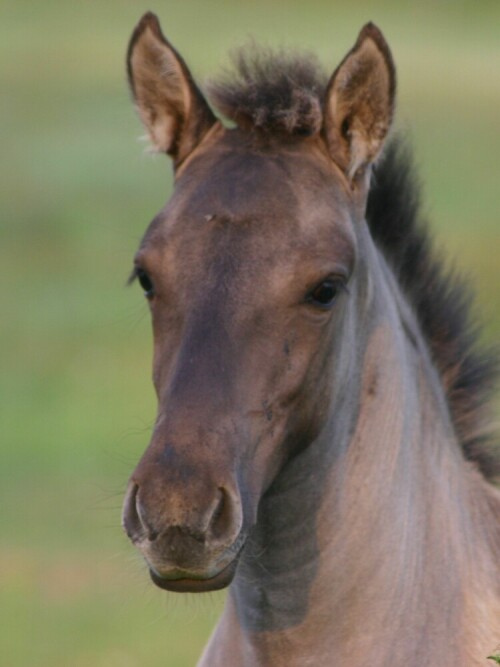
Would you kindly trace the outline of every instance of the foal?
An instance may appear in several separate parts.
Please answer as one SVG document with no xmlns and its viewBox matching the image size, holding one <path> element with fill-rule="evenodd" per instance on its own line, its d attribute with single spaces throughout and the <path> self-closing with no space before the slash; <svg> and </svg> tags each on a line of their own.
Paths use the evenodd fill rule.
<svg viewBox="0 0 500 667">
<path fill-rule="evenodd" d="M 228 130 L 216 119 L 181 57 L 162 35 L 156 16 L 146 13 L 133 33 L 128 54 L 129 81 L 137 108 L 156 149 L 172 156 L 176 174 L 174 195 L 149 226 L 135 259 L 134 273 L 150 304 L 154 336 L 154 382 L 158 398 L 158 415 L 149 446 L 131 477 L 122 518 L 129 537 L 145 557 L 154 583 L 168 591 L 199 592 L 230 586 L 224 614 L 200 662 L 203 667 L 273 666 L 479 667 L 500 641 L 500 494 L 486 479 L 499 472 L 498 460 L 484 449 L 484 405 L 493 365 L 473 348 L 461 288 L 445 279 L 419 226 L 416 194 L 406 158 L 393 142 L 381 157 L 394 114 L 395 71 L 390 51 L 380 31 L 370 23 L 328 81 L 324 80 L 314 60 L 283 55 L 240 56 L 238 77 L 212 85 L 211 100 L 236 125 Z"/>
</svg>

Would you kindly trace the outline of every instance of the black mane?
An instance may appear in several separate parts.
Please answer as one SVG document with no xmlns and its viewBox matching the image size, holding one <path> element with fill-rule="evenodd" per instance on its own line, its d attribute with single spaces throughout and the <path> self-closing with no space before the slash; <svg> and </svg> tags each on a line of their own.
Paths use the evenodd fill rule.
<svg viewBox="0 0 500 667">
<path fill-rule="evenodd" d="M 400 139 L 396 138 L 391 141 L 382 158 L 376 166 L 368 201 L 366 216 L 373 238 L 393 268 L 416 314 L 444 386 L 453 423 L 466 459 L 475 462 L 486 477 L 493 478 L 500 475 L 500 457 L 492 436 L 492 399 L 496 389 L 500 370 L 500 362 L 497 352 L 480 348 L 478 326 L 472 319 L 472 294 L 464 280 L 448 269 L 434 249 L 429 231 L 420 214 L 420 187 L 415 175 L 410 151 Z"/>
<path fill-rule="evenodd" d="M 444 386 L 453 423 L 466 459 L 475 463 L 486 477 L 493 478 L 500 474 L 500 457 L 492 440 L 491 401 L 499 375 L 500 364 L 498 354 L 479 348 L 478 331 L 471 314 L 471 294 L 465 282 L 443 266 L 432 245 L 429 232 L 420 215 L 420 186 L 414 174 L 410 151 L 397 138 L 390 141 L 382 158 L 376 165 L 367 207 L 367 219 L 373 238 L 394 270 L 416 314 Z M 319 131 L 322 121 L 322 105 L 327 79 L 314 56 L 256 50 L 252 44 L 232 58 L 236 72 L 210 84 L 208 92 L 212 101 L 221 112 L 239 125 L 269 132 L 282 132 L 292 135 L 308 135 Z"/>
</svg>

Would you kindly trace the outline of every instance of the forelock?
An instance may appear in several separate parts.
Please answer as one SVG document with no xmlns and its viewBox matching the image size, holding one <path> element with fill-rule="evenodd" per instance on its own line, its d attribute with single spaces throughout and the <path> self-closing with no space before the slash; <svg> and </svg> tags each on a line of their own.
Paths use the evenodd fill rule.
<svg viewBox="0 0 500 667">
<path fill-rule="evenodd" d="M 283 50 L 277 51 L 259 48 L 251 43 L 231 55 L 232 66 L 224 72 L 220 78 L 210 81 L 207 90 L 210 100 L 221 113 L 239 126 L 249 129 L 253 128 L 269 132 L 279 132 L 291 135 L 307 136 L 318 132 L 322 123 L 322 100 L 328 79 L 314 54 L 300 54 Z"/>
</svg>

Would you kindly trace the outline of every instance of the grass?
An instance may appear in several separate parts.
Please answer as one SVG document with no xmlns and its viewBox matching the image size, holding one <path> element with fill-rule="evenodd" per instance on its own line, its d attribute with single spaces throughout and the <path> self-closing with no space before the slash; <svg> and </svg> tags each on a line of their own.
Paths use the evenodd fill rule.
<svg viewBox="0 0 500 667">
<path fill-rule="evenodd" d="M 135 139 L 141 132 L 126 92 L 123 62 L 127 36 L 143 11 L 152 8 L 161 16 L 165 30 L 201 78 L 217 69 L 228 49 L 252 35 L 274 44 L 293 44 L 314 50 L 332 70 L 367 19 L 376 20 L 392 44 L 399 69 L 399 123 L 412 135 L 426 188 L 428 207 L 438 239 L 470 275 L 478 290 L 478 313 L 486 322 L 485 339 L 499 340 L 500 312 L 497 284 L 500 235 L 498 220 L 498 131 L 500 47 L 498 43 L 499 3 L 482 1 L 480 13 L 472 2 L 377 3 L 315 2 L 282 3 L 278 0 L 232 3 L 223 0 L 157 4 L 135 1 L 88 3 L 5 1 L 0 12 L 0 104 L 3 134 L 0 174 L 4 196 L 0 200 L 0 261 L 5 274 L 2 283 L 2 329 L 0 494 L 1 508 L 0 586 L 2 663 L 10 667 L 193 666 L 221 608 L 223 596 L 181 597 L 156 591 L 119 528 L 121 496 L 128 476 L 146 443 L 156 407 L 149 377 L 151 341 L 147 311 L 137 290 L 123 289 L 135 247 L 147 223 L 162 205 L 172 184 L 167 160 L 145 158 Z"/>
</svg>

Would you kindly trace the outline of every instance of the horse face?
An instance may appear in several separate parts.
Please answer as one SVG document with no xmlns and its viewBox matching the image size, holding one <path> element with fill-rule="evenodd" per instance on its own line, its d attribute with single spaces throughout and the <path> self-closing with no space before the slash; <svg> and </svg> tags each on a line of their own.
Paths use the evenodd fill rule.
<svg viewBox="0 0 500 667">
<path fill-rule="evenodd" d="M 352 342 L 360 270 L 356 262 L 356 227 L 363 216 L 369 179 L 369 166 L 379 153 L 393 114 L 394 72 L 386 45 L 377 29 L 368 24 L 327 85 L 323 110 L 317 98 L 303 111 L 301 102 L 292 114 L 270 113 L 278 125 L 262 129 L 254 126 L 248 114 L 234 113 L 238 127 L 227 131 L 216 120 L 179 55 L 162 35 L 157 18 L 147 13 L 133 34 L 128 53 L 129 82 L 140 114 L 155 147 L 173 157 L 177 177 L 173 197 L 151 225 L 135 258 L 135 273 L 150 302 L 154 336 L 154 381 L 160 406 L 151 442 L 130 480 L 123 515 L 125 530 L 146 558 L 154 581 L 163 588 L 180 591 L 212 590 L 229 584 L 258 511 L 259 501 L 288 459 L 315 439 L 326 419 L 333 396 L 349 369 L 349 350 L 339 353 L 339 345 Z"/>
<path fill-rule="evenodd" d="M 316 141 L 301 142 L 280 151 L 275 145 L 255 152 L 240 130 L 222 132 L 217 141 L 194 159 L 179 176 L 173 197 L 149 228 L 135 260 L 135 271 L 150 303 L 154 336 L 154 381 L 160 407 L 151 442 L 131 480 L 123 518 L 128 534 L 145 555 L 156 583 L 172 590 L 206 590 L 225 585 L 231 580 L 240 550 L 256 517 L 259 500 L 289 456 L 315 438 L 323 423 L 331 391 L 324 365 L 333 366 L 332 340 L 343 325 L 349 298 L 347 291 L 355 263 L 355 245 L 347 197 Z"/>
</svg>

